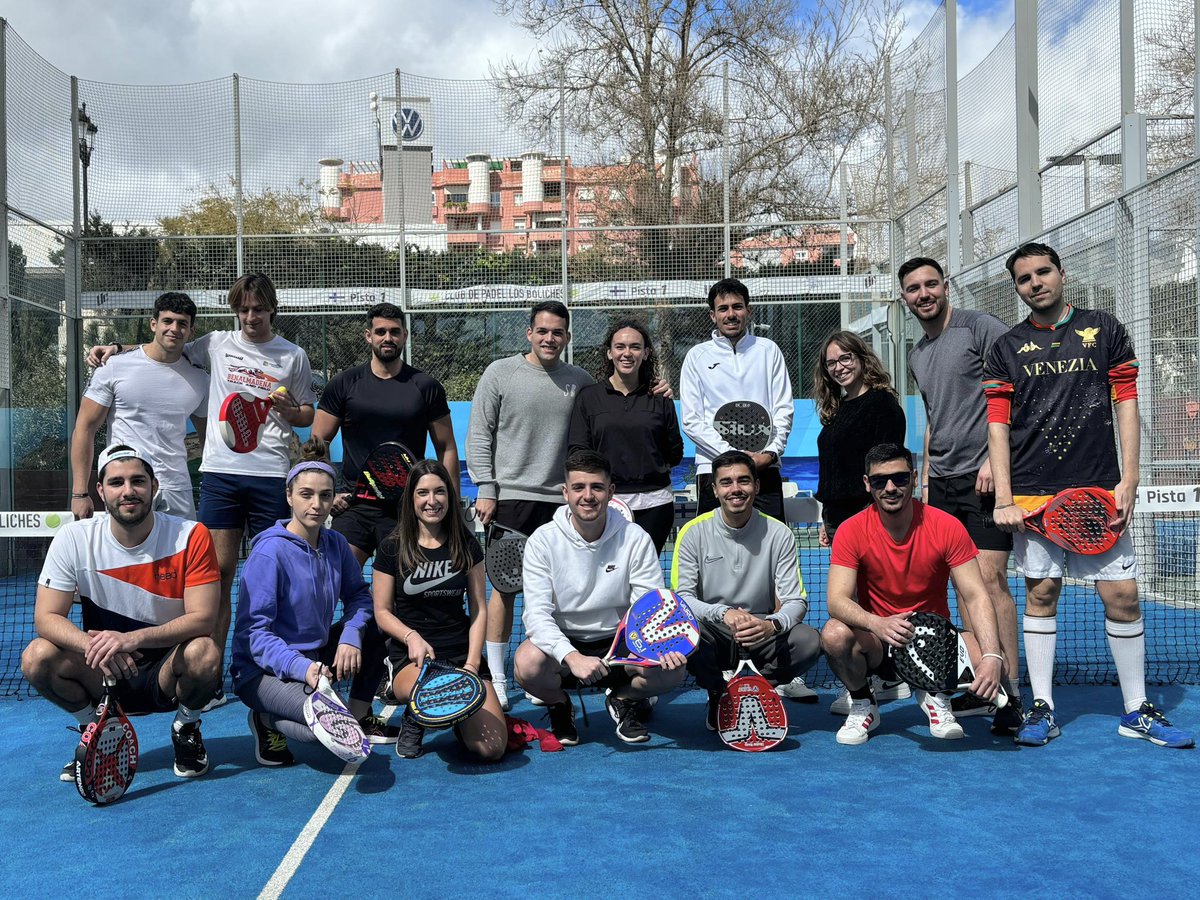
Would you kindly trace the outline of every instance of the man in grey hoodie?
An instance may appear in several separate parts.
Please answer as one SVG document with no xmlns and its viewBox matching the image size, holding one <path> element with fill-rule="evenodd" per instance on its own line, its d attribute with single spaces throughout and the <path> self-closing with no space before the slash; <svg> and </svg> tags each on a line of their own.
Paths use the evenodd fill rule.
<svg viewBox="0 0 1200 900">
<path fill-rule="evenodd" d="M 608 502 L 614 493 L 610 465 L 604 457 L 590 450 L 577 450 L 566 459 L 563 495 L 567 505 L 558 509 L 551 522 L 537 529 L 527 542 L 524 558 L 524 622 L 527 638 L 518 649 L 515 660 L 515 678 L 527 693 L 547 703 L 552 731 L 565 746 L 579 743 L 573 708 L 565 689 L 580 686 L 607 687 L 606 707 L 617 725 L 616 736 L 628 743 L 641 743 L 651 738 L 644 721 L 650 710 L 649 698 L 670 691 L 683 680 L 687 660 L 679 653 L 668 654 L 660 668 L 609 667 L 604 661 L 623 615 L 637 597 L 665 586 L 652 541 L 645 531 L 618 515 L 608 515 Z"/>
</svg>

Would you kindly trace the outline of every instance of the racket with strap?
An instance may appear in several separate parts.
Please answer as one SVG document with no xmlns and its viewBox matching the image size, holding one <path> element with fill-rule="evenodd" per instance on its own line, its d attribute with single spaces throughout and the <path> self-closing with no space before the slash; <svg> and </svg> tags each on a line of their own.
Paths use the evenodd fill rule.
<svg viewBox="0 0 1200 900">
<path fill-rule="evenodd" d="M 967 646 L 960 631 L 949 619 L 932 612 L 915 612 L 907 619 L 914 626 L 914 635 L 911 641 L 900 647 L 888 646 L 888 652 L 896 675 L 912 687 L 929 692 L 942 693 L 968 689 L 975 679 L 974 667 L 971 663 Z M 1002 688 L 992 703 L 999 709 L 1007 705 L 1008 696 Z"/>
<path fill-rule="evenodd" d="M 699 624 L 685 601 L 669 589 L 657 589 L 646 593 L 635 601 L 622 619 L 607 655 L 602 660 L 608 666 L 623 665 L 646 667 L 658 666 L 666 654 L 676 651 L 687 657 L 695 651 L 700 641 Z M 625 656 L 615 655 L 623 642 L 628 652 Z"/>
<path fill-rule="evenodd" d="M 764 406 L 752 401 L 731 401 L 721 406 L 714 416 L 713 427 L 730 446 L 740 451 L 757 453 L 763 451 L 768 445 L 774 435 L 774 429 L 769 412 Z"/>
<path fill-rule="evenodd" d="M 305 722 L 322 745 L 340 759 L 348 763 L 360 763 L 371 754 L 371 746 L 359 723 L 333 688 L 327 676 L 321 674 L 317 689 L 308 694 L 303 706 Z"/>
<path fill-rule="evenodd" d="M 513 594 L 521 592 L 523 585 L 523 557 L 527 536 L 515 530 L 494 522 L 489 526 L 485 558 L 485 569 L 487 576 L 493 587 L 503 593 Z"/>
<path fill-rule="evenodd" d="M 426 659 L 418 676 L 409 705 L 409 712 L 417 723 L 427 728 L 448 728 L 470 717 L 483 706 L 486 696 L 483 680 L 473 672 L 437 660 Z"/>
<path fill-rule="evenodd" d="M 760 752 L 778 745 L 787 736 L 788 724 L 786 708 L 770 683 L 764 678 L 750 659 L 739 647 L 740 663 L 719 701 L 717 720 L 717 731 L 722 742 L 733 749 L 746 752 Z"/>
<path fill-rule="evenodd" d="M 1112 493 L 1096 487 L 1066 489 L 1058 493 L 1039 509 L 1025 515 L 1025 525 L 1063 549 L 1083 555 L 1096 555 L 1112 549 L 1120 535 L 1112 529 L 1111 522 L 1118 515 Z"/>
<path fill-rule="evenodd" d="M 403 444 L 394 441 L 380 444 L 368 455 L 354 489 L 354 498 L 386 502 L 396 502 L 405 491 L 413 468 L 417 461 L 416 456 Z"/>
<path fill-rule="evenodd" d="M 104 805 L 118 800 L 129 788 L 136 772 L 139 758 L 137 737 L 132 725 L 117 701 L 112 690 L 116 684 L 115 678 L 105 676 L 103 694 L 92 721 L 84 727 L 75 755 L 75 781 L 78 792 L 85 800 L 96 805 Z"/>
<path fill-rule="evenodd" d="M 269 398 L 257 398 L 247 392 L 235 392 L 226 397 L 220 408 L 218 426 L 223 441 L 232 451 L 245 454 L 257 448 L 262 426 L 267 420 L 273 404 Z"/>
</svg>

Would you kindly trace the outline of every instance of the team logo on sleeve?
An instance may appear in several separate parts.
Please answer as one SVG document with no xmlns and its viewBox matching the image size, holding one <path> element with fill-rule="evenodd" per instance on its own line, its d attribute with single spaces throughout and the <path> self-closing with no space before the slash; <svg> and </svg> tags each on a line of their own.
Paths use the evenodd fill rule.
<svg viewBox="0 0 1200 900">
<path fill-rule="evenodd" d="M 1101 329 L 1098 327 L 1088 327 L 1090 328 L 1078 329 L 1074 332 L 1082 338 L 1082 348 L 1094 348 L 1096 345 L 1096 340 Z"/>
</svg>

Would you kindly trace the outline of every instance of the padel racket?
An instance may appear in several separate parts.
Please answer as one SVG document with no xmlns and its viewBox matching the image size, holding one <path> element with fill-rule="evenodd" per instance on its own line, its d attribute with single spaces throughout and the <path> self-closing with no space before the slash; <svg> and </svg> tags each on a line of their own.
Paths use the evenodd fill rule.
<svg viewBox="0 0 1200 900">
<path fill-rule="evenodd" d="M 622 665 L 649 667 L 660 665 L 663 657 L 669 652 L 678 652 L 686 656 L 694 652 L 700 641 L 699 625 L 687 604 L 675 593 L 667 589 L 658 589 L 646 593 L 635 601 L 621 621 L 608 654 L 602 660 L 608 666 Z M 626 656 L 616 656 L 622 641 L 629 652 Z"/>
<path fill-rule="evenodd" d="M 340 759 L 348 763 L 360 763 L 371 754 L 371 746 L 356 718 L 352 715 L 325 675 L 321 675 L 317 689 L 307 696 L 304 703 L 304 714 L 305 722 L 322 745 Z"/>
<path fill-rule="evenodd" d="M 273 404 L 269 398 L 257 398 L 247 392 L 235 392 L 226 397 L 220 408 L 218 425 L 223 442 L 236 453 L 249 453 L 257 447 L 262 426 L 267 420 Z"/>
<path fill-rule="evenodd" d="M 417 459 L 409 449 L 399 442 L 386 442 L 376 447 L 369 455 L 355 486 L 354 496 L 358 499 L 393 502 L 399 499 L 406 489 L 409 477 Z"/>
<path fill-rule="evenodd" d="M 751 660 L 738 649 L 741 659 L 737 669 L 720 698 L 717 719 L 717 731 L 722 742 L 733 749 L 748 752 L 759 752 L 767 750 L 779 744 L 787 736 L 788 722 L 784 704 L 771 685 L 761 674 Z"/>
<path fill-rule="evenodd" d="M 98 805 L 104 805 L 118 800 L 128 789 L 136 772 L 139 758 L 137 737 L 132 725 L 113 695 L 112 689 L 117 684 L 114 678 L 107 675 L 104 679 L 104 690 L 93 719 L 83 730 L 75 756 L 75 781 L 78 792 L 88 802 Z"/>
<path fill-rule="evenodd" d="M 503 593 L 514 594 L 520 592 L 523 587 L 523 555 L 527 539 L 526 535 L 493 522 L 489 527 L 485 557 L 485 569 L 487 576 L 493 587 Z"/>
<path fill-rule="evenodd" d="M 929 692 L 942 693 L 968 689 L 975 679 L 974 667 L 970 660 L 967 646 L 960 631 L 949 619 L 932 612 L 915 612 L 907 619 L 914 627 L 914 635 L 911 641 L 901 647 L 889 646 L 889 653 L 895 673 L 912 687 Z M 1002 687 L 993 702 L 998 709 L 1006 706 L 1009 698 Z"/>
<path fill-rule="evenodd" d="M 731 401 L 721 406 L 716 412 L 713 422 L 714 427 L 724 440 L 737 450 L 756 453 L 764 450 L 773 436 L 774 430 L 769 412 L 762 405 L 752 401 Z"/>
<path fill-rule="evenodd" d="M 1115 502 L 1110 492 L 1094 487 L 1068 489 L 1060 492 L 1039 509 L 1025 515 L 1025 526 L 1037 532 L 1061 548 L 1083 555 L 1095 555 L 1111 549 L 1120 537 L 1109 525 L 1117 515 Z"/>
<path fill-rule="evenodd" d="M 608 502 L 609 512 L 615 512 L 625 519 L 630 523 L 634 523 L 634 516 L 632 511 L 626 502 L 614 497 Z"/>
<path fill-rule="evenodd" d="M 482 707 L 486 696 L 484 685 L 481 678 L 468 670 L 435 660 L 426 659 L 419 674 L 409 705 L 410 714 L 417 723 L 427 728 L 445 728 L 450 727 L 468 718 Z"/>
</svg>

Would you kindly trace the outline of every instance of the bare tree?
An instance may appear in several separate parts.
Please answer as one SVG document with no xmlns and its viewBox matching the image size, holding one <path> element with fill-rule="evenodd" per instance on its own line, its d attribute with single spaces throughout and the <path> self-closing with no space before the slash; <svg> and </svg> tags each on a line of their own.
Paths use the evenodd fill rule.
<svg viewBox="0 0 1200 900">
<path fill-rule="evenodd" d="M 884 56 L 893 46 L 900 26 L 893 0 L 499 0 L 498 9 L 543 41 L 538 61 L 526 65 L 510 60 L 492 70 L 511 114 L 534 134 L 545 135 L 562 114 L 571 133 L 592 140 L 602 158 L 587 161 L 614 165 L 625 182 L 613 195 L 608 220 L 640 225 L 722 221 L 722 155 L 728 127 L 731 219 L 739 222 L 816 217 L 831 212 L 834 171 L 848 148 L 879 125 Z M 642 239 L 640 257 L 654 269 L 711 268 L 721 248 L 718 231 L 693 233 L 648 232 Z M 729 65 L 730 117 L 723 115 L 723 71 Z M 679 251 L 687 245 L 690 267 Z"/>
<path fill-rule="evenodd" d="M 1195 39 L 1196 33 L 1193 0 L 1179 0 L 1169 26 L 1148 32 L 1145 37 L 1145 51 L 1154 65 L 1146 67 L 1147 74 L 1139 92 L 1139 107 L 1149 114 L 1180 117 L 1174 125 L 1160 125 L 1153 132 L 1150 150 L 1152 170 L 1161 171 L 1194 155 L 1194 143 L 1187 118 L 1192 118 L 1190 125 L 1194 128 Z"/>
</svg>

